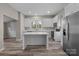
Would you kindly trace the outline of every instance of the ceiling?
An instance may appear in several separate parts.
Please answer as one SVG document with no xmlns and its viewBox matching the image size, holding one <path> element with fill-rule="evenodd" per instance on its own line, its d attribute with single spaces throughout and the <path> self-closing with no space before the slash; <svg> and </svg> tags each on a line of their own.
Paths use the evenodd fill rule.
<svg viewBox="0 0 79 59">
<path fill-rule="evenodd" d="M 24 14 L 25 15 L 54 15 L 63 9 L 67 4 L 68 3 L 11 3 L 8 5 L 10 5 L 18 11 Z"/>
</svg>

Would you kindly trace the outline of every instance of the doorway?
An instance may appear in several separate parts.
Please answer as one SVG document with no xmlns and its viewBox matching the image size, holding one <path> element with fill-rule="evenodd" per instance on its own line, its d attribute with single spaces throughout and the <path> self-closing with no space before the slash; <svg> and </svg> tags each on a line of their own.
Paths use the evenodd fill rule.
<svg viewBox="0 0 79 59">
<path fill-rule="evenodd" d="M 3 22 L 4 26 L 4 50 L 14 50 L 18 48 L 19 46 L 20 48 L 20 44 L 17 40 L 16 42 L 16 35 L 17 31 L 16 33 L 17 29 L 17 20 L 9 17 L 8 16 L 4 16 L 4 24 Z"/>
</svg>

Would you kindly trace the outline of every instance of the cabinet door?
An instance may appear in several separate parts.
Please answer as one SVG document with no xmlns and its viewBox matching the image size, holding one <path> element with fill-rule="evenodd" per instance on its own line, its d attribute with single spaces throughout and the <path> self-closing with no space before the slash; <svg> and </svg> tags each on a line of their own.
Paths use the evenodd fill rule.
<svg viewBox="0 0 79 59">
<path fill-rule="evenodd" d="M 59 32 L 54 32 L 54 37 L 55 41 L 61 41 L 61 33 Z"/>
<path fill-rule="evenodd" d="M 50 19 L 46 19 L 46 18 L 42 20 L 42 26 L 45 27 L 52 27 L 53 25 L 52 19 L 48 18 Z"/>
<path fill-rule="evenodd" d="M 32 25 L 33 19 L 29 18 L 25 18 L 24 21 L 24 26 L 27 27 L 31 27 Z"/>
</svg>

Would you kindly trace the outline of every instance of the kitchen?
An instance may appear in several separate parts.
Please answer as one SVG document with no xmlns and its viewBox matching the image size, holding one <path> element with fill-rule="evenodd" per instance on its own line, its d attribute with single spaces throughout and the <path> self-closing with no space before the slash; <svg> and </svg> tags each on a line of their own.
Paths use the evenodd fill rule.
<svg viewBox="0 0 79 59">
<path fill-rule="evenodd" d="M 78 38 L 79 33 L 78 32 L 79 29 L 78 24 L 79 26 L 78 22 L 79 22 L 78 20 L 79 12 L 78 13 L 79 9 L 79 4 L 77 3 L 78 4 L 72 3 L 44 3 L 46 4 L 42 3 L 18 3 L 20 4 L 16 3 L 2 3 L 4 4 L 0 4 L 0 20 L 1 18 L 0 23 L 1 21 L 0 26 L 1 27 L 0 30 L 1 33 L 0 38 L 1 38 L 0 41 L 0 45 L 1 55 L 65 55 L 63 56 L 72 55 L 79 55 L 79 49 L 77 45 L 78 44 L 78 40 L 79 36 Z M 4 24 L 6 19 L 6 21 L 7 22 L 14 21 L 14 24 L 9 26 L 10 27 L 6 32 L 6 25 Z M 5 33 L 8 32 L 10 32 L 13 37 L 8 38 L 10 37 L 4 38 L 6 37 Z"/>
<path fill-rule="evenodd" d="M 57 41 L 60 41 L 60 44 L 61 44 L 61 37 L 59 35 L 63 35 L 60 33 L 60 28 L 58 32 L 56 30 L 57 29 L 57 24 L 60 25 L 60 23 L 58 22 L 58 20 L 55 19 L 53 19 L 54 16 L 52 16 L 51 15 L 47 17 L 47 16 L 45 16 L 43 17 L 43 16 L 38 16 L 38 15 L 36 15 L 31 17 L 26 17 L 24 21 L 24 28 L 26 29 L 24 30 L 24 36 L 23 37 L 26 35 L 27 35 L 29 38 L 26 37 L 25 40 L 23 41 L 25 43 L 27 41 L 26 45 L 46 45 L 47 49 L 49 48 L 49 39 L 51 43 L 52 40 L 54 43 L 55 41 L 57 42 Z M 57 39 L 57 34 L 60 38 Z M 43 38 L 43 35 L 47 37 Z M 53 50 L 55 47 L 52 47 Z M 35 37 L 33 37 L 35 35 Z M 35 37 L 37 37 L 36 39 Z M 56 24 L 54 25 L 54 24 Z M 46 39 L 46 38 L 48 38 Z M 25 41 L 25 40 L 27 40 Z M 52 19 L 53 19 L 53 20 Z M 57 22 L 58 22 L 58 23 Z M 30 35 L 31 35 L 31 36 Z M 32 36 L 33 35 L 33 36 Z M 27 39 L 26 39 L 27 38 Z M 43 38 L 43 39 L 42 38 Z M 23 44 L 24 45 L 24 44 Z M 55 44 L 54 45 L 55 45 Z"/>
</svg>

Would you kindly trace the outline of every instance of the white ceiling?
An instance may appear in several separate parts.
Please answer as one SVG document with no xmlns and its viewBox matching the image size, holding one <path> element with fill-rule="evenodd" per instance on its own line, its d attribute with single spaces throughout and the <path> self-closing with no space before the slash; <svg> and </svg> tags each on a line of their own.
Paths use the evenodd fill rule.
<svg viewBox="0 0 79 59">
<path fill-rule="evenodd" d="M 54 15 L 63 9 L 67 4 L 68 3 L 10 3 L 10 5 L 18 11 L 23 13 L 25 15 Z"/>
</svg>

